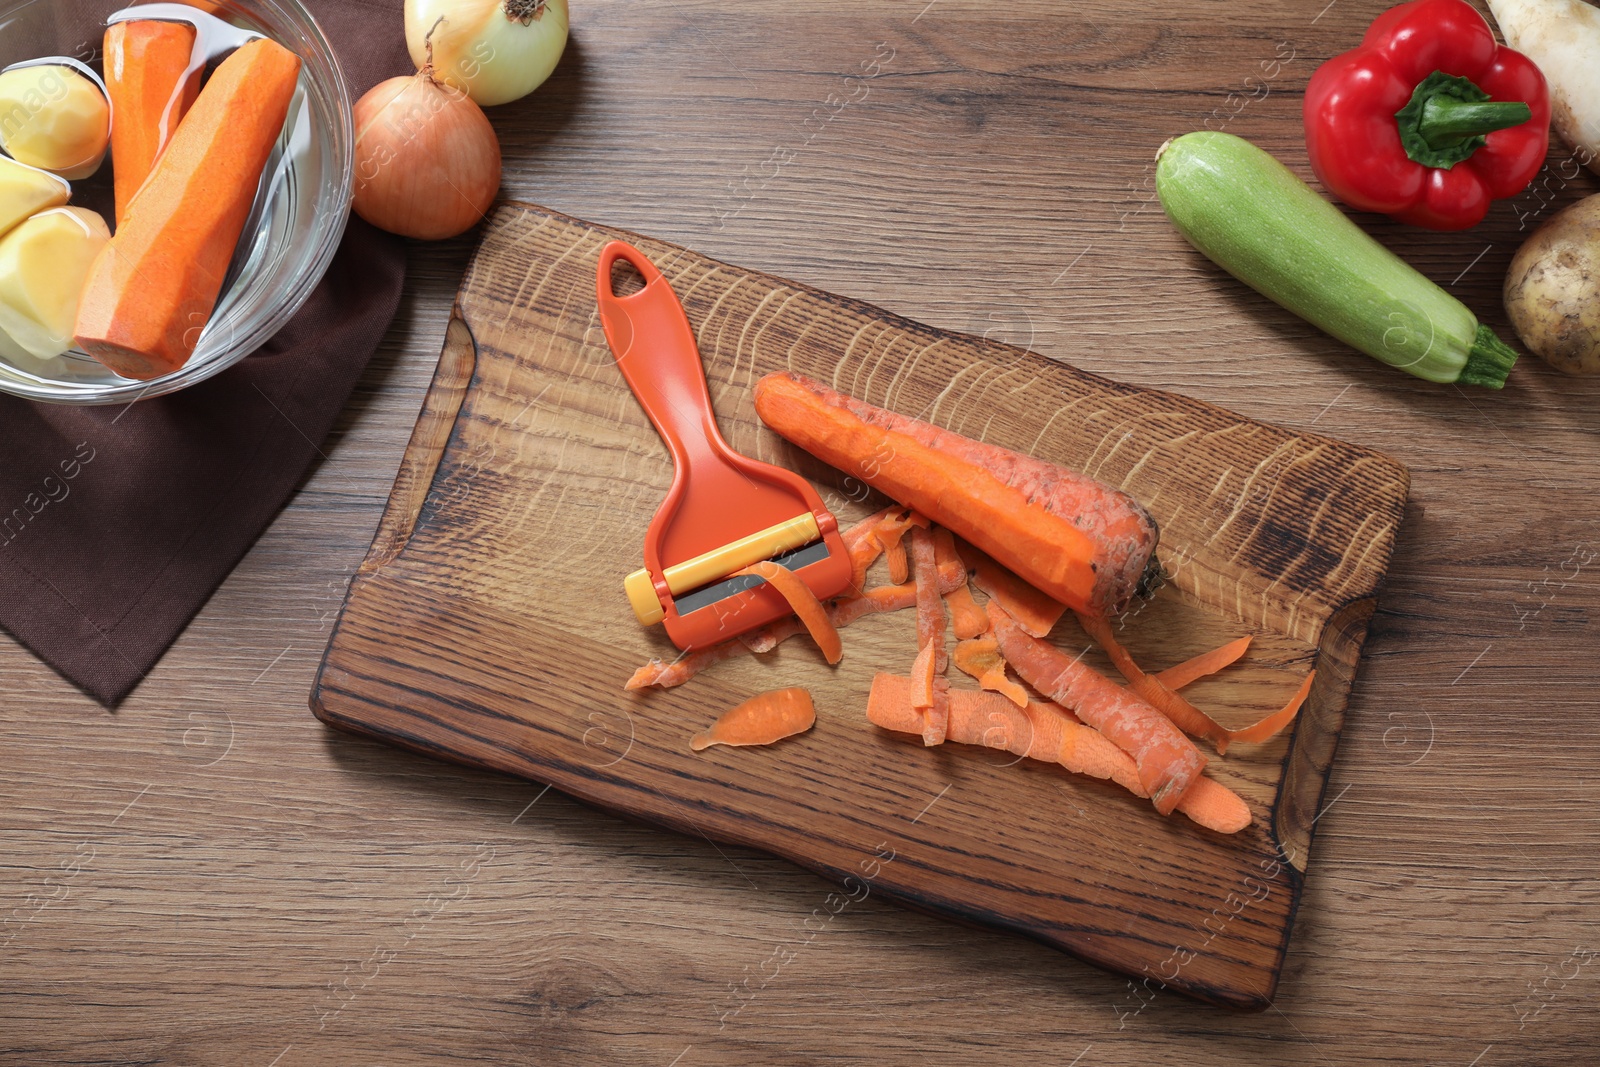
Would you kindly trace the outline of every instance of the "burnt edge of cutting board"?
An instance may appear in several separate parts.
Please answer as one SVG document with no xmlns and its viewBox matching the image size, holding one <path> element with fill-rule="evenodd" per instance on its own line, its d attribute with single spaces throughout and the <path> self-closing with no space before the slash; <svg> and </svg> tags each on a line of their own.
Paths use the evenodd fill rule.
<svg viewBox="0 0 1600 1067">
<path fill-rule="evenodd" d="M 465 733 L 421 710 L 431 701 L 451 714 L 511 720 L 511 714 L 445 694 L 408 687 L 385 676 L 351 677 L 338 662 L 341 652 L 378 668 L 403 666 L 372 649 L 361 650 L 351 607 L 385 595 L 373 585 L 409 542 L 453 436 L 465 399 L 479 383 L 477 343 L 458 297 L 438 364 L 370 551 L 353 578 L 310 695 L 309 706 L 323 723 L 463 765 L 497 770 L 550 783 L 583 802 L 690 836 L 703 836 L 773 852 L 835 881 L 848 881 L 855 871 L 799 850 L 774 846 L 762 834 L 763 820 L 741 811 L 735 824 L 704 828 L 683 810 L 649 810 L 618 802 L 630 789 L 625 777 L 583 774 L 529 751 L 514 752 L 474 736 L 459 750 L 393 720 L 395 712 Z M 1121 957 L 1113 936 L 1085 939 L 1050 933 L 1002 911 L 989 910 L 941 894 L 871 885 L 878 895 L 915 910 L 1020 934 L 1108 969 L 1224 1007 L 1253 1012 L 1271 1005 L 1302 890 L 1310 845 L 1358 663 L 1409 492 L 1409 476 L 1402 464 L 1362 447 L 1364 456 L 1387 465 L 1398 490 L 1390 504 L 1390 529 L 1370 585 L 1329 613 L 1316 642 L 1318 675 L 1290 738 L 1272 811 L 1271 833 L 1290 900 L 1267 958 L 1256 966 L 1261 981 L 1245 986 L 1206 982 L 1181 973 L 1165 981 Z M 919 324 L 872 305 L 744 268 L 729 268 L 903 330 L 952 338 L 964 335 Z M 1048 373 L 1069 375 L 1113 394 L 1155 393 L 1191 410 L 1219 413 L 1243 425 L 1266 426 L 1180 395 L 1121 384 L 1023 350 L 1013 349 L 1016 359 L 1030 361 Z M 630 232 L 589 223 L 530 204 L 506 202 L 485 226 L 485 237 L 508 220 L 533 216 L 571 224 L 644 246 L 664 244 Z M 405 606 L 426 602 L 426 590 L 403 580 L 394 583 Z M 447 606 L 423 604 L 430 618 L 444 619 Z M 488 243 L 486 239 L 474 257 L 474 268 Z M 704 817 L 730 814 L 705 808 Z M 715 267 L 728 266 L 688 252 Z"/>
</svg>

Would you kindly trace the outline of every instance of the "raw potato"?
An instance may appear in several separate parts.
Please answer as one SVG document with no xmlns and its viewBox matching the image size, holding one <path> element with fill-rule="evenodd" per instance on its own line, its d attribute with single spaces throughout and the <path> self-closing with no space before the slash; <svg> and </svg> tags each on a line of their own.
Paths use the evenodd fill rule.
<svg viewBox="0 0 1600 1067">
<path fill-rule="evenodd" d="M 101 166 L 110 140 L 111 108 L 99 84 L 73 67 L 59 64 L 43 64 L 11 69 L 0 75 L 0 142 L 11 157 L 27 165 L 43 169 L 73 181 L 91 177 Z"/>
<path fill-rule="evenodd" d="M 1516 332 L 1525 345 L 1552 366 L 1570 375 L 1600 375 L 1600 194 L 1569 206 L 1542 225 L 1515 254 L 1507 275 L 1504 292 L 1506 308 Z"/>
<path fill-rule="evenodd" d="M 83 208 L 59 207 L 35 215 L 0 238 L 0 327 L 20 349 L 41 360 L 50 359 L 72 348 L 73 328 L 86 277 L 94 260 L 110 239 L 109 229 L 99 214 Z M 14 359 L 16 349 L 5 350 Z"/>
<path fill-rule="evenodd" d="M 30 167 L 0 155 L 0 236 L 9 231 L 15 226 L 43 210 L 66 205 L 70 198 L 70 187 L 67 181 L 49 172 Z"/>
</svg>

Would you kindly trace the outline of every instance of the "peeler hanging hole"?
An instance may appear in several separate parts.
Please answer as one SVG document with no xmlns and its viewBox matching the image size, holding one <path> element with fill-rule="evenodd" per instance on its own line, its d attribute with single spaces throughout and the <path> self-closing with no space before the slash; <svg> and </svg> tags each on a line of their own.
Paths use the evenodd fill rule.
<svg viewBox="0 0 1600 1067">
<path fill-rule="evenodd" d="M 610 285 L 612 294 L 620 298 L 627 297 L 645 289 L 645 280 L 637 268 L 627 260 L 618 258 L 612 265 L 610 275 Z"/>
</svg>

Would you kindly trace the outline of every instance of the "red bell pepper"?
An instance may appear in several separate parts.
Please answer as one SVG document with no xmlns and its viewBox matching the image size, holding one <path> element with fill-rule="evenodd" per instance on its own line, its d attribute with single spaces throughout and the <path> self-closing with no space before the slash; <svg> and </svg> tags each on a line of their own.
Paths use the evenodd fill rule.
<svg viewBox="0 0 1600 1067">
<path fill-rule="evenodd" d="M 1513 196 L 1525 188 L 1542 166 L 1548 147 L 1550 108 L 1546 79 L 1524 55 L 1497 44 L 1486 20 L 1466 0 L 1413 0 L 1388 10 L 1371 24 L 1359 47 L 1330 59 L 1315 71 L 1307 90 L 1303 113 L 1311 166 L 1328 190 L 1352 207 L 1390 215 L 1404 222 L 1437 230 L 1467 229 L 1482 220 L 1492 200 Z"/>
</svg>

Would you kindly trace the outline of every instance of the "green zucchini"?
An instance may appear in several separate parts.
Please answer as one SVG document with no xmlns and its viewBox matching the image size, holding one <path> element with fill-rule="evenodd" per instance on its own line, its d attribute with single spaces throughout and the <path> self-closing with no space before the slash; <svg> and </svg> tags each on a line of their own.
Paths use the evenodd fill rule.
<svg viewBox="0 0 1600 1067">
<path fill-rule="evenodd" d="M 1158 197 L 1173 224 L 1199 251 L 1251 287 L 1347 344 L 1383 362 L 1429 381 L 1501 388 L 1518 355 L 1458 301 L 1385 248 L 1270 155 L 1239 136 L 1201 130 L 1166 142 L 1157 155 L 1156 182 Z"/>
</svg>

